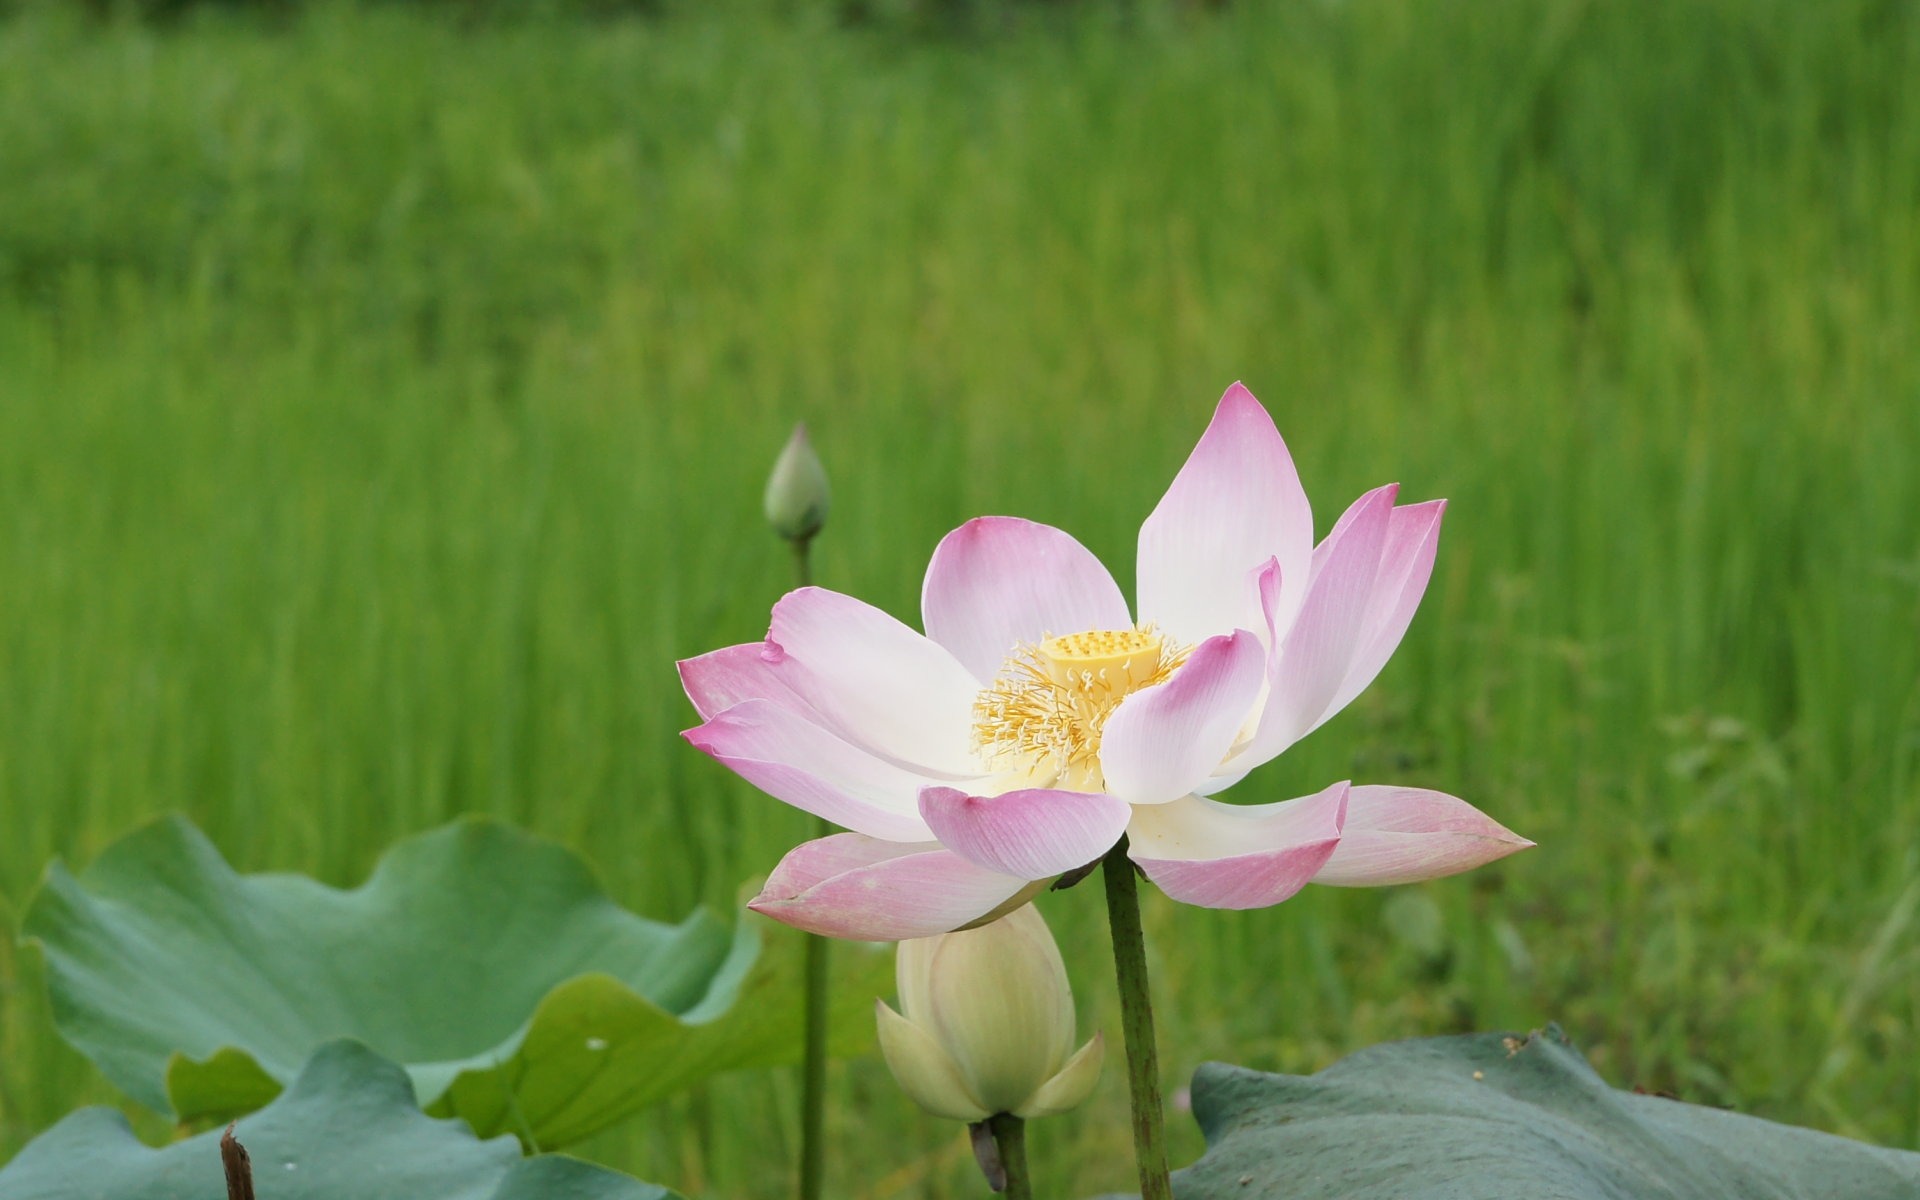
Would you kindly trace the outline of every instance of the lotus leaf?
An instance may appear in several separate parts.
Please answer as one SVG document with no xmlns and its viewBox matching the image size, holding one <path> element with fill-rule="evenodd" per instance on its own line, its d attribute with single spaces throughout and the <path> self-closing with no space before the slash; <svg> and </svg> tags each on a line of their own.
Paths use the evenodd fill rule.
<svg viewBox="0 0 1920 1200">
<path fill-rule="evenodd" d="M 353 1037 L 403 1066 L 428 1112 L 466 1118 L 481 1136 L 513 1131 L 535 1149 L 568 1144 L 720 1070 L 795 1060 L 801 1045 L 798 935 L 753 918 L 732 930 L 704 910 L 673 926 L 646 920 L 613 904 L 570 850 L 494 822 L 471 818 L 397 843 L 361 887 L 343 891 L 292 875 L 241 876 L 187 821 L 169 817 L 129 834 L 77 878 L 56 862 L 25 913 L 22 935 L 42 946 L 59 1031 L 133 1099 L 189 1123 L 228 1119 L 271 1101 L 321 1043 Z M 872 988 L 853 985 L 885 974 L 881 955 L 849 953 L 834 1026 L 850 1038 L 870 1035 Z"/>
<path fill-rule="evenodd" d="M 1555 1028 L 1529 1035 L 1471 1035 L 1407 1041 L 1365 1049 L 1312 1076 L 1271 1075 L 1214 1063 L 1201 1067 L 1192 1085 L 1193 1110 L 1209 1145 L 1200 1161 L 1174 1175 L 1178 1200 L 1691 1200 L 1903 1200 L 1920 1195 L 1920 1154 L 1871 1146 L 1834 1136 L 1657 1096 L 1608 1087 Z"/>
<path fill-rule="evenodd" d="M 239 1121 L 235 1133 L 251 1160 L 257 1193 L 272 1200 L 371 1200 L 378 1197 L 441 1200 L 671 1200 L 674 1194 L 603 1168 L 553 1154 L 524 1159 L 514 1138 L 478 1141 L 461 1122 L 430 1119 L 416 1107 L 407 1074 L 358 1043 L 342 1040 L 321 1047 L 288 1088 L 266 1108 Z M 155 1150 L 136 1140 L 122 1113 L 93 1107 L 70 1115 L 36 1140 L 0 1171 L 0 1194 L 11 1200 L 206 1200 L 226 1194 L 218 1129 Z"/>
</svg>

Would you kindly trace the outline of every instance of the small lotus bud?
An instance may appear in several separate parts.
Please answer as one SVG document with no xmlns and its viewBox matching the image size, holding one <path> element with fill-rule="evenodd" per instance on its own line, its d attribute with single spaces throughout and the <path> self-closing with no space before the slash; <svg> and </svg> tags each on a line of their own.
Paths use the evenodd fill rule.
<svg viewBox="0 0 1920 1200">
<path fill-rule="evenodd" d="M 798 424 L 780 454 L 769 477 L 764 496 L 765 513 L 774 530 L 789 541 L 805 541 L 815 535 L 823 525 L 830 507 L 830 490 L 825 470 L 809 441 L 804 424 Z"/>
<path fill-rule="evenodd" d="M 1082 1103 L 1098 1080 L 1104 1047 L 1099 1034 L 1075 1052 L 1075 1020 L 1069 983 L 1058 947 L 1036 908 L 1028 905 L 997 921 L 976 928 L 898 943 L 896 973 L 901 1013 L 878 1001 L 879 1041 L 888 1066 L 907 1096 L 934 1115 L 975 1123 L 1001 1112 L 1029 1119 L 1066 1111 Z"/>
</svg>

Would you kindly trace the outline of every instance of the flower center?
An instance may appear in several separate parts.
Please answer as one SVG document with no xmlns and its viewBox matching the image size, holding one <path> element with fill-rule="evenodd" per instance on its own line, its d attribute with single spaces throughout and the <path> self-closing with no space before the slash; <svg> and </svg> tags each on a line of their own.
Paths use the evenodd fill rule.
<svg viewBox="0 0 1920 1200">
<path fill-rule="evenodd" d="M 1098 759 L 1101 736 L 1106 720 L 1127 694 L 1165 681 L 1186 659 L 1191 648 L 1174 646 L 1147 625 L 1125 630 L 1094 630 L 1018 645 L 988 687 L 982 690 L 974 704 L 973 747 L 992 771 L 1025 774 L 1024 786 L 1098 792 L 1105 786 Z"/>
</svg>

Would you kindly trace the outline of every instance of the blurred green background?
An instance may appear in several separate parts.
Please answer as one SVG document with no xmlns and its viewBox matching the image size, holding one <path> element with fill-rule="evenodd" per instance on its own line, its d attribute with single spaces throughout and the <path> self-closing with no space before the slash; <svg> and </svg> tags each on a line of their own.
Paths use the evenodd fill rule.
<svg viewBox="0 0 1920 1200">
<path fill-rule="evenodd" d="M 791 566 L 758 512 L 762 479 L 794 419 L 807 419 L 838 489 L 818 574 L 911 620 L 932 545 L 968 515 L 1013 512 L 1073 529 L 1130 587 L 1134 533 L 1233 378 L 1246 379 L 1288 436 L 1323 530 L 1360 490 L 1399 478 L 1405 499 L 1452 498 L 1434 584 L 1395 662 L 1349 711 L 1233 794 L 1275 800 L 1348 777 L 1453 790 L 1541 844 L 1478 874 L 1394 893 L 1312 890 L 1276 910 L 1232 915 L 1148 902 L 1169 1085 L 1208 1057 L 1305 1072 L 1376 1039 L 1560 1021 L 1612 1081 L 1908 1147 L 1920 1137 L 1920 19 L 1914 2 L 1757 0 L 1300 0 L 1215 6 L 792 4 L 519 14 L 459 4 L 192 9 L 149 22 L 24 2 L 0 24 L 0 920 L 56 855 L 78 864 L 147 815 L 184 809 L 241 865 L 357 882 L 391 837 L 473 810 L 510 817 L 586 850 L 624 903 L 663 919 L 735 897 L 811 824 L 686 748 L 673 659 L 759 636 Z M 735 1076 L 589 1144 L 589 1154 L 695 1194 L 772 1198 L 788 1194 L 793 1079 Z M 972 1196 L 979 1188 L 959 1130 L 911 1111 L 872 1058 L 836 1070 L 831 1193 L 852 1198 Z M 52 1033 L 33 956 L 0 937 L 0 1158 L 106 1085 Z M 1123 1083 L 1113 1069 L 1090 1106 L 1033 1132 L 1046 1195 L 1129 1187 Z M 1049 898 L 1088 1023 L 1118 1032 L 1097 888 Z M 1176 1114 L 1176 1158 L 1197 1154 L 1198 1134 Z"/>
</svg>

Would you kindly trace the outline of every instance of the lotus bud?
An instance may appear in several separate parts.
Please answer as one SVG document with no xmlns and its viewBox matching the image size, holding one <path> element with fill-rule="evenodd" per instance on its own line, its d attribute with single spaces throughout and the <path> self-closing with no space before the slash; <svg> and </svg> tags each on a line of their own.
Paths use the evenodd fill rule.
<svg viewBox="0 0 1920 1200">
<path fill-rule="evenodd" d="M 909 1098 L 934 1115 L 975 1123 L 1003 1113 L 1028 1119 L 1067 1111 L 1083 1101 L 1098 1080 L 1104 1047 L 1099 1034 L 1075 1052 L 1075 1019 L 1069 983 L 1057 944 L 1037 910 L 1030 904 L 997 921 L 976 928 L 898 943 L 896 973 L 901 1013 L 878 1001 L 879 1043 L 890 1070 Z"/>
<path fill-rule="evenodd" d="M 764 493 L 764 512 L 775 531 L 790 541 L 803 542 L 814 536 L 823 525 L 830 507 L 830 491 L 825 469 L 811 446 L 804 424 L 798 424 L 774 465 Z"/>
</svg>

